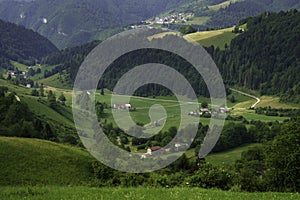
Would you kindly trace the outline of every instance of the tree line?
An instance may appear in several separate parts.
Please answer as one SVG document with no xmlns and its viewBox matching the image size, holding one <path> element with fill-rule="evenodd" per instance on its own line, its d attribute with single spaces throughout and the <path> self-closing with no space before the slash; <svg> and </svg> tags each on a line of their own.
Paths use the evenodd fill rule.
<svg viewBox="0 0 300 200">
<path fill-rule="evenodd" d="M 219 150 L 221 144 L 234 144 L 239 145 L 243 143 L 256 142 L 261 143 L 248 149 L 241 154 L 241 159 L 239 159 L 232 165 L 214 165 L 209 163 L 204 159 L 198 159 L 197 154 L 192 158 L 188 158 L 185 154 L 169 166 L 155 172 L 143 174 L 122 173 L 105 166 L 96 160 L 92 164 L 92 168 L 94 175 L 94 184 L 101 187 L 112 186 L 133 187 L 137 186 L 154 187 L 189 187 L 216 188 L 224 190 L 237 191 L 260 192 L 270 191 L 281 192 L 299 192 L 300 184 L 299 156 L 300 150 L 299 146 L 300 132 L 300 118 L 294 118 L 283 124 L 277 122 L 267 123 L 256 121 L 251 121 L 251 128 L 247 129 L 245 125 L 232 123 L 225 126 L 223 133 L 219 141 L 214 150 Z M 197 136 L 195 140 L 201 144 L 201 141 L 205 135 L 202 134 L 208 129 L 204 126 L 200 125 Z M 121 130 L 115 129 L 110 125 L 105 125 L 105 132 L 109 134 L 116 134 L 121 133 Z M 144 141 L 140 140 L 131 140 L 136 144 L 146 143 L 153 145 L 148 142 L 152 140 Z M 164 134 L 168 137 L 176 129 L 172 128 Z M 122 141 L 128 142 L 123 137 Z M 226 148 L 231 148 L 235 146 L 229 146 Z M 157 138 L 162 136 L 156 135 Z M 117 141 L 113 142 L 117 145 Z"/>
<path fill-rule="evenodd" d="M 43 57 L 55 52 L 59 51 L 49 40 L 35 32 L 24 27 L 11 23 L 0 20 L 0 67 L 7 69 L 12 65 L 7 61 L 12 60 L 28 65 L 33 65 Z"/>
</svg>

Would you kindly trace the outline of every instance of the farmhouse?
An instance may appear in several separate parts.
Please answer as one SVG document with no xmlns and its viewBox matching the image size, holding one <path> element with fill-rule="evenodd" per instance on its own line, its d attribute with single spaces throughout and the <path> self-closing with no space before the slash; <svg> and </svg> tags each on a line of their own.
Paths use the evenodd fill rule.
<svg viewBox="0 0 300 200">
<path fill-rule="evenodd" d="M 8 70 L 7 73 L 7 75 L 15 76 L 19 75 L 24 77 L 25 79 L 26 77 L 26 72 L 20 71 Z"/>
<path fill-rule="evenodd" d="M 144 159 L 151 156 L 151 154 L 147 153 L 143 154 L 142 153 L 141 159 Z"/>
<path fill-rule="evenodd" d="M 182 151 L 186 149 L 187 146 L 188 148 L 188 144 L 186 143 L 175 143 L 174 148 L 175 146 L 175 151 Z"/>
<path fill-rule="evenodd" d="M 198 111 L 193 111 L 189 113 L 189 115 L 194 116 L 200 116 L 200 112 Z"/>
<path fill-rule="evenodd" d="M 12 70 L 8 70 L 7 72 L 7 76 L 8 75 L 14 76 L 16 72 Z"/>
<path fill-rule="evenodd" d="M 122 110 L 128 110 L 132 108 L 131 104 L 114 104 L 113 107 L 113 109 Z"/>
<path fill-rule="evenodd" d="M 154 152 L 157 153 L 163 152 L 167 151 L 159 146 L 154 146 L 152 147 L 151 147 L 147 149 L 147 153 L 143 154 L 142 153 L 141 159 L 142 159 L 152 156 Z"/>
<path fill-rule="evenodd" d="M 200 111 L 200 115 L 208 113 L 210 113 L 210 110 L 206 108 L 201 108 Z"/>
<path fill-rule="evenodd" d="M 219 112 L 223 114 L 228 113 L 233 109 L 230 109 L 226 107 L 220 107 L 219 110 Z"/>
</svg>

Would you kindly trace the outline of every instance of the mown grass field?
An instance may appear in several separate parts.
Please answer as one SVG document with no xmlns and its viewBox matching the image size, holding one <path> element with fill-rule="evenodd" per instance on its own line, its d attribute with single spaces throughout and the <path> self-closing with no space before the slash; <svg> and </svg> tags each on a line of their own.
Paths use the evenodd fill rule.
<svg viewBox="0 0 300 200">
<path fill-rule="evenodd" d="M 300 108 L 300 105 L 294 104 L 288 104 L 280 102 L 280 98 L 279 97 L 267 96 L 262 96 L 261 98 L 260 96 L 261 102 L 257 105 L 260 107 L 269 107 L 269 106 L 273 108 L 277 108 L 290 109 L 295 109 Z"/>
<path fill-rule="evenodd" d="M 201 25 L 205 24 L 209 19 L 210 21 L 210 17 L 193 17 L 193 18 L 185 23 L 185 24 L 192 25 Z"/>
<path fill-rule="evenodd" d="M 250 200 L 256 199 L 263 200 L 268 200 L 299 199 L 300 195 L 291 193 L 256 193 L 234 192 L 215 190 L 208 190 L 196 188 L 146 188 L 142 187 L 134 188 L 101 188 L 79 187 L 62 187 L 51 186 L 47 187 L 5 187 L 1 188 L 0 199 L 7 200 L 19 200 L 23 199 L 38 200 L 117 200 L 158 200 L 156 199 L 165 200 L 207 200 L 205 199 L 214 200 L 218 200 L 222 199 L 227 200 L 233 200 L 237 199 Z"/>
<path fill-rule="evenodd" d="M 192 40 L 197 42 L 203 46 L 208 47 L 212 45 L 221 49 L 225 49 L 225 45 L 226 43 L 229 47 L 230 46 L 231 40 L 235 38 L 238 35 L 234 33 L 232 33 L 233 27 L 229 28 L 217 30 L 207 31 L 193 33 L 188 35 L 184 36 L 187 40 Z"/>
<path fill-rule="evenodd" d="M 232 32 L 233 28 L 234 27 L 231 27 L 229 28 L 217 30 L 207 31 L 203 31 L 189 34 L 184 37 L 186 38 L 190 38 L 196 41 L 200 41 L 206 39 L 216 36 L 221 35 L 226 32 Z"/>
<path fill-rule="evenodd" d="M 11 61 L 11 64 L 16 68 L 18 68 L 18 70 L 23 71 L 27 71 L 27 66 L 23 64 L 13 61 Z"/>
<path fill-rule="evenodd" d="M 209 9 L 215 11 L 217 11 L 221 9 L 221 8 L 225 8 L 227 7 L 232 3 L 238 2 L 239 1 L 243 1 L 241 0 L 227 0 L 229 1 L 225 1 L 219 4 L 214 5 L 210 6 L 208 6 Z"/>
<path fill-rule="evenodd" d="M 206 39 L 198 41 L 202 46 L 209 47 L 212 45 L 216 46 L 214 47 L 219 47 L 222 51 L 223 49 L 224 51 L 226 43 L 230 48 L 231 40 L 234 39 L 237 35 L 231 32 L 224 32 L 223 34 L 219 35 Z"/>
<path fill-rule="evenodd" d="M 242 116 L 249 121 L 253 120 L 256 121 L 261 120 L 259 121 L 267 122 L 276 121 L 283 122 L 285 120 L 289 119 L 289 117 L 270 116 L 268 116 L 260 114 L 256 114 L 254 110 L 235 110 L 234 112 L 233 110 L 233 115 L 238 115 Z"/>
<path fill-rule="evenodd" d="M 72 88 L 67 82 L 63 83 L 59 80 L 59 75 L 57 74 L 54 75 L 44 79 L 39 79 L 36 81 L 40 84 L 44 83 L 42 84 L 52 87 L 64 89 L 72 89 Z M 62 74 L 62 79 L 64 79 L 64 77 Z"/>
</svg>

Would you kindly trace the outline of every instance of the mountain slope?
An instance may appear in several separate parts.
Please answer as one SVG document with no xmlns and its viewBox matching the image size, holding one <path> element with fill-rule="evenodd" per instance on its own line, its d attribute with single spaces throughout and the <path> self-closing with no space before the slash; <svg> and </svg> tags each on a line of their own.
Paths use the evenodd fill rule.
<svg viewBox="0 0 300 200">
<path fill-rule="evenodd" d="M 281 100 L 291 100 L 295 102 L 300 102 L 300 86 L 299 82 L 300 72 L 300 38 L 299 34 L 300 30 L 300 12 L 293 10 L 288 12 L 270 13 L 266 13 L 253 18 L 249 18 L 240 22 L 242 24 L 247 23 L 247 30 L 231 41 L 230 48 L 223 51 L 212 47 L 208 49 L 219 67 L 224 79 L 227 84 L 235 84 L 255 90 L 260 90 L 262 95 L 266 94 L 271 95 L 281 95 Z"/>
<path fill-rule="evenodd" d="M 299 45 L 300 19 L 298 11 L 294 10 L 289 12 L 272 13 L 268 13 L 244 20 L 239 23 L 243 24 L 248 23 L 247 31 L 236 35 L 230 32 L 235 37 L 232 41 L 227 43 L 227 48 L 223 48 L 209 47 L 208 51 L 212 56 L 220 70 L 226 84 L 231 85 L 237 85 L 256 90 L 260 90 L 263 95 L 282 95 L 281 100 L 286 100 L 299 101 L 296 96 L 300 94 L 299 65 L 300 46 Z M 137 59 L 147 55 L 137 51 L 132 57 L 128 57 L 113 66 L 118 66 L 106 72 L 104 80 L 104 86 L 111 89 L 121 75 L 133 66 L 143 63 Z M 188 77 L 197 94 L 205 95 L 205 85 L 200 87 L 201 79 L 197 76 L 188 68 L 183 68 L 180 66 L 188 66 L 175 58 L 159 53 L 164 59 L 156 61 L 159 63 L 163 63 L 174 67 Z M 78 69 L 84 57 L 77 56 L 80 60 L 68 56 L 70 61 L 73 60 L 76 65 L 66 65 L 64 60 L 58 54 L 50 59 L 44 59 L 45 64 L 64 64 L 71 84 L 74 80 Z M 148 58 L 152 58 L 153 54 L 149 54 Z M 51 63 L 50 60 L 55 60 L 55 63 Z M 164 62 L 169 59 L 169 64 Z M 213 43 L 222 43 L 213 41 Z"/>
<path fill-rule="evenodd" d="M 172 16 L 175 13 L 193 13 L 194 17 L 187 21 L 187 23 L 176 24 L 170 23 L 166 25 L 169 28 L 177 30 L 182 26 L 188 25 L 192 25 L 200 30 L 212 29 L 217 29 L 226 27 L 230 27 L 237 24 L 240 20 L 251 16 L 255 16 L 264 12 L 268 11 L 273 12 L 286 11 L 293 8 L 300 9 L 300 2 L 297 0 L 266 0 L 262 1 L 260 0 L 197 0 L 182 5 L 168 11 L 166 15 Z"/>
<path fill-rule="evenodd" d="M 129 25 L 129 24 L 139 22 L 147 18 L 158 14 L 181 3 L 189 1 L 189 0 L 111 0 L 85 0 L 87 1 L 75 0 L 64 1 L 56 0 L 39 0 L 31 2 L 25 2 L 5 1 L 0 4 L 0 17 L 1 19 L 23 25 L 36 31 L 50 39 L 55 45 L 61 48 L 82 44 L 97 38 L 100 33 L 108 29 L 112 29 Z"/>
<path fill-rule="evenodd" d="M 284 0 L 286 1 L 278 0 L 263 0 L 265 1 L 257 0 L 246 0 L 230 4 L 228 7 L 222 8 L 217 12 L 211 13 L 211 19 L 207 22 L 207 26 L 217 28 L 222 27 L 226 27 L 230 26 L 235 25 L 242 19 L 247 17 L 254 16 L 267 11 L 274 12 L 284 11 L 295 8 L 300 10 L 300 2 L 297 0 Z"/>
<path fill-rule="evenodd" d="M 0 137 L 0 178 L 0 186 L 39 185 L 81 185 L 90 182 L 93 177 L 93 175 L 90 169 L 93 158 L 85 151 L 78 148 L 64 145 L 42 140 L 34 139 Z"/>
<path fill-rule="evenodd" d="M 42 87 L 33 89 L 30 89 L 23 86 L 16 86 L 13 79 L 9 81 L 0 79 L 0 110 L 1 114 L 0 121 L 0 136 L 35 138 L 43 139 L 63 143 L 67 143 L 75 145 L 80 144 L 80 142 L 74 125 L 71 107 L 56 102 L 56 96 L 60 95 L 63 93 L 56 91 L 57 93 L 55 96 L 55 91 L 52 91 L 51 99 L 50 96 L 50 89 Z M 68 98 L 67 103 L 68 105 L 70 101 Z M 42 95 L 42 90 L 44 91 L 44 95 Z M 35 89 L 36 93 L 32 93 Z"/>
<path fill-rule="evenodd" d="M 27 29 L 21 26 L 18 26 L 14 24 L 0 20 L 0 57 L 21 62 L 39 60 L 43 57 L 51 53 L 58 51 L 58 49 L 47 39 L 37 33 Z"/>
</svg>

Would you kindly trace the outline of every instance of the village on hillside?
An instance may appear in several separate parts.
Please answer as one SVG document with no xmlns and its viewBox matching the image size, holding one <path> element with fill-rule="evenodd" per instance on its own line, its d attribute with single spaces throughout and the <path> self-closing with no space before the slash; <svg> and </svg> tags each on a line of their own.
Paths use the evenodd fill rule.
<svg viewBox="0 0 300 200">
<path fill-rule="evenodd" d="M 161 16 L 150 19 L 145 21 L 145 23 L 149 25 L 160 24 L 174 24 L 185 23 L 190 20 L 190 19 L 194 17 L 194 14 L 192 13 L 175 13 L 165 16 Z"/>
</svg>

